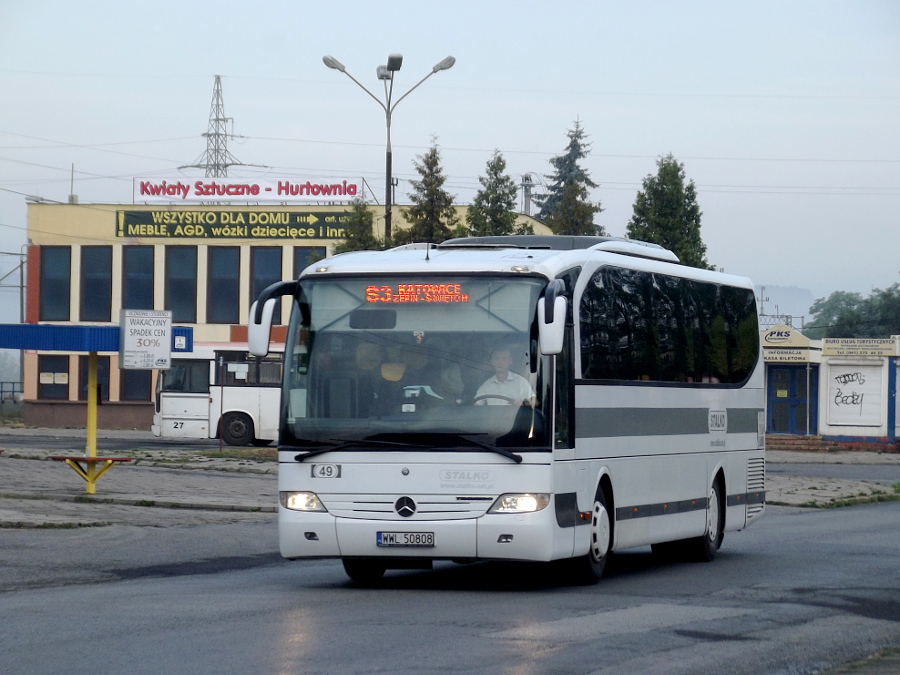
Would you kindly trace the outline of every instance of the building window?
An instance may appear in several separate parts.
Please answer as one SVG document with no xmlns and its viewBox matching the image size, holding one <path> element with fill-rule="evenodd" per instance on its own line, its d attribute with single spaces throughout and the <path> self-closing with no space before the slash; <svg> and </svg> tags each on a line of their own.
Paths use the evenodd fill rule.
<svg viewBox="0 0 900 675">
<path fill-rule="evenodd" d="M 42 246 L 40 254 L 40 298 L 39 319 L 45 321 L 68 321 L 70 317 L 70 302 L 71 248 L 67 246 Z"/>
<path fill-rule="evenodd" d="M 325 247 L 294 247 L 293 279 L 298 278 L 300 273 L 308 266 L 326 257 L 326 251 Z"/>
<path fill-rule="evenodd" d="M 228 324 L 240 324 L 239 310 L 240 266 L 240 247 L 210 246 L 208 250 L 207 305 L 207 323 Z"/>
<path fill-rule="evenodd" d="M 122 287 L 123 309 L 154 309 L 154 250 L 152 246 L 124 246 L 123 251 Z"/>
<path fill-rule="evenodd" d="M 65 355 L 39 355 L 38 360 L 39 381 L 38 388 L 38 399 L 46 399 L 68 400 L 69 357 Z"/>
<path fill-rule="evenodd" d="M 251 303 L 257 299 L 262 291 L 270 285 L 281 280 L 281 269 L 282 247 L 253 247 L 251 251 Z M 273 324 L 281 324 L 281 303 L 277 302 L 272 319 Z"/>
<path fill-rule="evenodd" d="M 94 321 L 107 322 L 111 321 L 112 269 L 112 247 L 108 246 L 81 246 L 80 313 L 81 321 Z"/>
<path fill-rule="evenodd" d="M 97 356 L 98 381 L 97 382 L 101 401 L 109 401 L 110 356 Z M 79 400 L 83 401 L 87 401 L 87 395 L 89 368 L 89 357 L 83 355 L 79 357 Z"/>
<path fill-rule="evenodd" d="M 172 322 L 187 323 L 197 323 L 197 248 L 193 246 L 167 246 L 165 256 L 165 309 L 172 311 Z"/>
<path fill-rule="evenodd" d="M 151 398 L 151 379 L 152 371 L 148 370 L 142 370 L 122 369 L 120 372 L 120 400 L 125 401 L 149 401 Z"/>
</svg>

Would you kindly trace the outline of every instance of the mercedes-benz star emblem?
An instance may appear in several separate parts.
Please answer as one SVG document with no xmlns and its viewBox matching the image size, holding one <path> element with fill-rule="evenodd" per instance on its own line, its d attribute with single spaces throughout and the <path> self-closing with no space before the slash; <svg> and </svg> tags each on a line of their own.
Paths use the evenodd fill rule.
<svg viewBox="0 0 900 675">
<path fill-rule="evenodd" d="M 416 504 L 412 498 L 405 496 L 397 500 L 395 504 L 395 511 L 402 517 L 407 518 L 413 516 L 416 511 Z"/>
</svg>

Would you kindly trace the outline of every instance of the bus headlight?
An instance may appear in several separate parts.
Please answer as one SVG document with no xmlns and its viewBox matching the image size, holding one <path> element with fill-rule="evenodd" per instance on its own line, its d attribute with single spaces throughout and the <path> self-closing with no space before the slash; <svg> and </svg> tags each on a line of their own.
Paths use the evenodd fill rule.
<svg viewBox="0 0 900 675">
<path fill-rule="evenodd" d="M 524 493 L 520 494 L 505 494 L 500 496 L 495 502 L 489 510 L 489 513 L 529 513 L 539 511 L 547 507 L 550 502 L 550 494 L 542 493 Z"/>
<path fill-rule="evenodd" d="M 318 498 L 314 493 L 309 492 L 280 491 L 279 496 L 280 502 L 283 507 L 291 510 L 304 511 L 308 512 L 315 511 L 324 512 L 326 510 Z"/>
</svg>

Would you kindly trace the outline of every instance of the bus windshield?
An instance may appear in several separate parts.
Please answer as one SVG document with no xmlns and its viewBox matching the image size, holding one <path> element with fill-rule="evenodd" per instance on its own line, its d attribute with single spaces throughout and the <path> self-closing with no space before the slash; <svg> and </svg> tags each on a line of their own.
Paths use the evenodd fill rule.
<svg viewBox="0 0 900 675">
<path fill-rule="evenodd" d="M 547 281 L 531 277 L 442 276 L 411 274 L 402 276 L 337 277 L 303 280 L 299 297 L 295 298 L 285 355 L 281 447 L 322 448 L 335 444 L 378 447 L 388 443 L 395 449 L 411 448 L 464 449 L 486 444 L 492 447 L 549 450 L 549 369 L 537 350 L 536 302 Z"/>
</svg>

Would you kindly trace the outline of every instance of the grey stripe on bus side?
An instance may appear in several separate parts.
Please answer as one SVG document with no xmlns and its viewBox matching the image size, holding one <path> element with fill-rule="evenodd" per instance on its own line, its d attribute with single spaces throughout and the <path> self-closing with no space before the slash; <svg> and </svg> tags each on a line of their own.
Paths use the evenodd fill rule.
<svg viewBox="0 0 900 675">
<path fill-rule="evenodd" d="M 706 510 L 708 503 L 708 498 L 699 498 L 697 499 L 620 507 L 615 510 L 616 521 L 621 521 L 649 517 L 675 514 L 701 510 Z M 765 491 L 754 491 L 754 492 L 729 495 L 726 499 L 726 505 L 730 507 L 745 504 L 765 504 Z"/>
<path fill-rule="evenodd" d="M 606 438 L 613 437 L 709 434 L 709 408 L 575 408 L 576 438 Z M 755 433 L 758 429 L 758 408 L 727 408 L 728 419 L 727 433 Z"/>
</svg>

